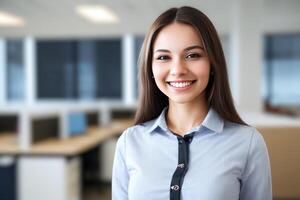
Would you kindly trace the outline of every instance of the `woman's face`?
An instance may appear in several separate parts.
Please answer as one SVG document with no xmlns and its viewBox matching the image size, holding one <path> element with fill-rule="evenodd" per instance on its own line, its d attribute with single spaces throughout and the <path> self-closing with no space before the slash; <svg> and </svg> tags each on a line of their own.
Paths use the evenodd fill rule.
<svg viewBox="0 0 300 200">
<path fill-rule="evenodd" d="M 210 63 L 208 57 L 205 52 L 202 42 L 199 36 L 192 26 L 180 23 L 172 23 L 161 30 L 158 34 L 153 46 L 152 70 L 157 86 L 169 99 L 169 101 L 176 103 L 190 103 L 198 101 L 205 101 L 205 89 L 208 83 L 210 72 Z"/>
</svg>

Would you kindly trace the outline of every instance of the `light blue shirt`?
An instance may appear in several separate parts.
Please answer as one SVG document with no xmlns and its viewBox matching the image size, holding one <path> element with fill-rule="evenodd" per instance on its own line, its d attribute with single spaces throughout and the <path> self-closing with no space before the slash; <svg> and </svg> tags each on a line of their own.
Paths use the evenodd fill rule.
<svg viewBox="0 0 300 200">
<path fill-rule="evenodd" d="M 272 200 L 272 191 L 270 167 L 268 153 L 263 137 L 255 128 L 230 122 L 224 120 L 211 108 L 202 123 L 185 134 L 194 134 L 193 140 L 190 144 L 189 167 L 184 178 L 181 190 L 181 200 Z M 117 143 L 114 161 L 112 181 L 112 200 L 166 200 L 170 199 L 170 187 L 172 176 L 178 165 L 178 143 L 177 136 L 172 133 L 166 125 L 165 114 L 166 109 L 164 109 L 160 116 L 156 119 L 128 128 L 120 137 Z"/>
</svg>

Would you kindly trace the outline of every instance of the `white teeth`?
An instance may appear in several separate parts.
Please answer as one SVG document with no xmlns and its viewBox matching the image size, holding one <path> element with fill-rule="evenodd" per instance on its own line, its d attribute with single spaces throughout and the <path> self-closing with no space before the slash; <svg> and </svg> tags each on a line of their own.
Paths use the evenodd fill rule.
<svg viewBox="0 0 300 200">
<path fill-rule="evenodd" d="M 180 88 L 186 87 L 192 84 L 192 82 L 169 82 L 170 85 L 175 87 Z"/>
</svg>

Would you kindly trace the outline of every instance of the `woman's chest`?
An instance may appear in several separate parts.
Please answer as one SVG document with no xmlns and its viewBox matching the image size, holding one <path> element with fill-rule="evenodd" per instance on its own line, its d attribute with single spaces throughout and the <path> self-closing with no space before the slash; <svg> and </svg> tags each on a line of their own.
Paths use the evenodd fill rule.
<svg viewBox="0 0 300 200">
<path fill-rule="evenodd" d="M 239 153 L 227 152 L 226 154 L 223 152 L 214 152 L 212 147 L 200 150 L 192 145 L 190 146 L 189 167 L 181 187 L 182 199 L 202 199 L 211 200 L 228 199 L 233 200 L 238 199 L 240 187 L 240 179 L 243 168 L 243 156 Z M 161 148 L 157 147 L 150 150 L 140 149 L 133 159 L 128 163 L 129 175 L 129 186 L 128 191 L 129 199 L 134 200 L 143 199 L 164 200 L 169 199 L 170 189 L 172 177 L 178 165 L 178 148 Z"/>
</svg>

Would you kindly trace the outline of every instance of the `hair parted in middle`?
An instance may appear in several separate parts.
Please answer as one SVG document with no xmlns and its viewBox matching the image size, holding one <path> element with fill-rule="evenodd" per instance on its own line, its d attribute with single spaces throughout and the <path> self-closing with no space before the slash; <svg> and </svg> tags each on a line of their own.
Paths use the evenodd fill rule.
<svg viewBox="0 0 300 200">
<path fill-rule="evenodd" d="M 153 77 L 152 67 L 153 53 L 153 45 L 159 32 L 165 27 L 173 23 L 182 23 L 192 26 L 198 34 L 202 42 L 204 50 L 208 56 L 210 62 L 211 68 L 210 76 L 208 84 L 205 90 L 206 98 L 209 107 L 212 107 L 223 119 L 240 124 L 246 124 L 239 116 L 235 109 L 229 85 L 226 63 L 220 40 L 216 30 L 212 23 L 206 15 L 199 10 L 192 7 L 184 6 L 179 8 L 171 8 L 161 14 L 154 22 L 150 28 L 144 40 L 139 57 L 138 66 L 139 64 L 139 103 L 135 118 L 135 124 L 139 124 L 153 119 L 159 116 L 162 111 L 168 104 L 168 97 L 159 90 Z"/>
</svg>

